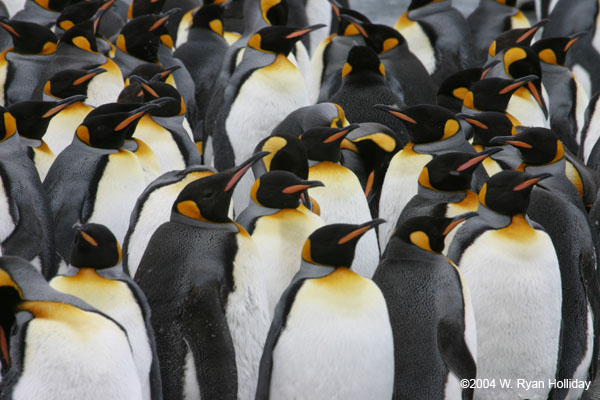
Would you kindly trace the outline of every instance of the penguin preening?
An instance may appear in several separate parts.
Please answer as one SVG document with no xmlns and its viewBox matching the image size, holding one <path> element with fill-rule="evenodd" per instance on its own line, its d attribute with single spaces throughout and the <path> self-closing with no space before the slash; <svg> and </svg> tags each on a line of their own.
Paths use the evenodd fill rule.
<svg viewBox="0 0 600 400">
<path fill-rule="evenodd" d="M 229 399 L 250 398 L 255 390 L 259 359 L 268 328 L 268 313 L 261 281 L 256 279 L 256 270 L 260 262 L 252 239 L 244 229 L 229 218 L 228 213 L 233 189 L 252 164 L 267 154 L 262 151 L 235 168 L 193 181 L 181 191 L 172 206 L 171 219 L 155 231 L 141 260 L 135 279 L 147 296 L 152 312 L 152 323 L 157 333 L 156 339 L 162 377 L 164 399 L 201 398 Z"/>
<path fill-rule="evenodd" d="M 499 376 L 515 379 L 545 380 L 557 376 L 560 343 L 562 293 L 560 269 L 556 253 L 550 237 L 542 230 L 534 228 L 525 216 L 529 203 L 532 186 L 550 174 L 531 175 L 516 171 L 502 171 L 490 177 L 480 191 L 478 216 L 469 219 L 457 232 L 450 246 L 448 257 L 458 265 L 470 291 L 477 330 L 477 378 L 488 379 Z M 475 395 L 517 398 L 547 398 L 551 388 L 546 385 L 539 387 L 520 387 L 516 385 L 509 388 L 475 388 Z"/>
<path fill-rule="evenodd" d="M 394 338 L 395 372 L 394 399 L 449 399 L 472 398 L 473 389 L 460 387 L 459 380 L 476 378 L 477 341 L 474 315 L 468 289 L 459 269 L 442 254 L 445 236 L 463 222 L 477 214 L 470 213 L 452 218 L 444 218 L 429 216 L 422 216 L 409 219 L 401 223 L 389 242 L 384 255 L 372 279 L 380 288 L 388 304 Z"/>
<path fill-rule="evenodd" d="M 344 224 L 327 225 L 313 232 L 306 241 L 302 249 L 300 270 L 282 296 L 277 306 L 261 359 L 259 379 L 256 400 L 304 397 L 314 399 L 328 399 L 332 398 L 357 399 L 371 398 L 388 399 L 392 397 L 394 386 L 394 363 L 392 330 L 384 297 L 375 283 L 355 273 L 349 268 L 352 264 L 357 243 L 364 234 L 382 222 L 379 218 L 360 225 Z M 314 368 L 315 365 L 330 366 L 326 368 Z"/>
<path fill-rule="evenodd" d="M 108 399 L 127 400 L 142 400 L 142 393 L 127 334 L 117 322 L 78 298 L 58 292 L 50 287 L 42 275 L 30 264 L 21 258 L 5 256 L 0 258 L 0 313 L 2 317 L 0 341 L 2 345 L 1 357 L 3 373 L 0 397 L 17 400 L 26 399 L 83 398 L 94 400 Z"/>
<path fill-rule="evenodd" d="M 123 327 L 128 336 L 142 391 L 142 399 L 147 400 L 162 399 L 162 392 L 160 374 L 156 352 L 154 334 L 150 321 L 150 310 L 144 295 L 140 288 L 119 267 L 121 260 L 121 248 L 113 234 L 105 226 L 93 223 L 78 226 L 70 257 L 71 270 L 65 275 L 54 277 L 49 284 L 53 289 L 79 298 L 112 318 Z"/>
</svg>

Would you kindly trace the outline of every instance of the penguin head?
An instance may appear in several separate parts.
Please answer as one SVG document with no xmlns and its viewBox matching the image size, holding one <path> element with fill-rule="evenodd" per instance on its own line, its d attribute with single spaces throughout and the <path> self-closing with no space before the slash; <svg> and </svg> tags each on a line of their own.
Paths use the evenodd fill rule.
<svg viewBox="0 0 600 400">
<path fill-rule="evenodd" d="M 163 14 L 139 16 L 128 22 L 122 29 L 116 41 L 116 46 L 123 52 L 147 62 L 155 63 L 158 62 L 158 52 L 161 43 L 170 48 L 173 48 L 173 42 L 165 26 L 170 16 L 179 11 L 179 9 L 172 9 Z"/>
<path fill-rule="evenodd" d="M 104 225 L 92 223 L 75 226 L 76 234 L 71 249 L 70 264 L 77 268 L 84 268 L 103 269 L 112 267 L 118 265 L 121 260 L 121 249 L 119 244 L 113 233 Z"/>
<path fill-rule="evenodd" d="M 419 185 L 434 190 L 447 192 L 458 191 L 465 191 L 471 189 L 471 184 L 472 176 L 476 168 L 488 157 L 500 151 L 500 148 L 494 148 L 477 153 L 451 152 L 438 155 L 424 167 L 418 179 Z"/>
<path fill-rule="evenodd" d="M 80 23 L 93 18 L 100 8 L 105 3 L 100 0 L 88 0 L 80 2 L 71 3 L 64 8 L 56 21 L 56 25 L 61 29 L 65 31 Z"/>
<path fill-rule="evenodd" d="M 139 83 L 135 82 L 131 82 L 126 86 L 125 86 L 119 94 L 117 99 L 117 103 L 124 104 L 139 104 L 144 103 L 145 97 L 144 91 Z"/>
<path fill-rule="evenodd" d="M 358 23 L 354 23 L 357 27 L 359 32 L 364 38 L 366 43 L 379 55 L 383 54 L 399 46 L 406 45 L 406 40 L 398 31 L 391 27 L 384 25 L 365 23 L 360 24 Z"/>
<path fill-rule="evenodd" d="M 253 164 L 253 170 L 255 178 L 261 176 L 263 172 L 273 171 L 277 170 L 288 171 L 303 179 L 308 179 L 308 173 L 309 169 L 306 149 L 303 143 L 297 136 L 291 135 L 276 135 L 265 138 L 261 141 L 254 150 L 254 153 L 263 152 L 269 153 L 260 162 Z"/>
<path fill-rule="evenodd" d="M 548 38 L 537 41 L 531 46 L 538 56 L 540 60 L 548 64 L 557 65 L 565 65 L 567 53 L 578 40 L 588 32 L 580 32 L 567 37 Z"/>
<path fill-rule="evenodd" d="M 128 86 L 130 83 L 130 78 L 133 76 L 138 76 L 142 78 L 147 81 L 158 81 L 170 84 L 171 86 L 175 86 L 175 82 L 172 73 L 177 70 L 181 68 L 181 66 L 176 64 L 170 67 L 166 68 L 161 65 L 152 63 L 142 63 L 133 69 L 125 81 L 125 86 Z"/>
<path fill-rule="evenodd" d="M 542 70 L 539 58 L 534 50 L 529 47 L 516 46 L 504 50 L 502 57 L 505 73 L 511 78 L 515 79 L 530 76 L 537 76 L 527 83 L 526 87 L 535 99 L 547 118 L 548 116 L 548 110 L 542 95 Z"/>
<path fill-rule="evenodd" d="M 95 33 L 96 32 L 97 20 L 89 19 L 74 26 L 68 30 L 61 36 L 59 44 L 68 44 L 88 52 L 97 53 L 98 51 Z"/>
<path fill-rule="evenodd" d="M 350 9 L 346 8 L 338 8 L 338 12 L 339 18 L 338 17 L 337 36 L 353 36 L 360 35 L 361 23 L 371 23 L 371 21 L 363 14 L 355 10 Z M 337 8 L 334 7 L 334 13 Z"/>
<path fill-rule="evenodd" d="M 440 106 L 435 105 L 423 104 L 399 109 L 393 106 L 377 105 L 375 107 L 387 112 L 400 119 L 406 127 L 412 142 L 416 144 L 422 144 L 436 142 L 450 138 L 461 132 L 461 125 L 452 112 Z"/>
<path fill-rule="evenodd" d="M 493 41 L 488 50 L 489 57 L 495 57 L 497 54 L 506 49 L 515 46 L 530 46 L 532 40 L 538 30 L 550 20 L 547 19 L 543 19 L 528 28 L 522 28 L 512 29 L 504 32 Z"/>
<path fill-rule="evenodd" d="M 517 148 L 521 154 L 524 164 L 530 166 L 539 166 L 553 164 L 561 160 L 565 157 L 565 151 L 562 142 L 556 134 L 556 133 L 549 129 L 536 127 L 532 128 L 526 128 L 520 127 L 516 129 L 519 133 L 513 136 L 503 136 L 497 137 L 491 140 L 492 143 L 502 143 L 509 144 Z"/>
<path fill-rule="evenodd" d="M 128 10 L 128 19 L 132 20 L 138 17 L 150 14 L 159 14 L 163 8 L 165 0 L 133 0 L 130 4 Z"/>
<path fill-rule="evenodd" d="M 222 4 L 211 4 L 209 5 L 205 5 L 199 8 L 193 15 L 191 29 L 198 28 L 206 29 L 214 32 L 220 36 L 223 36 L 224 32 L 223 19 L 225 9 Z"/>
<path fill-rule="evenodd" d="M 445 247 L 445 238 L 450 232 L 460 224 L 468 219 L 477 215 L 474 211 L 451 218 L 426 216 L 415 217 L 407 220 L 402 223 L 392 235 L 405 242 L 425 251 L 436 254 L 441 254 Z"/>
<path fill-rule="evenodd" d="M 146 81 L 142 78 L 132 75 L 131 80 L 139 84 L 144 93 L 144 101 L 153 101 L 157 99 L 165 99 L 160 108 L 155 109 L 152 111 L 152 115 L 160 117 L 167 117 L 184 115 L 186 110 L 185 104 L 183 99 L 177 90 L 169 84 L 158 81 Z"/>
<path fill-rule="evenodd" d="M 58 101 L 25 101 L 13 104 L 8 108 L 9 112 L 13 115 L 16 120 L 18 131 L 20 135 L 30 139 L 41 140 L 47 129 L 52 118 L 70 105 L 85 100 L 86 96 L 82 95 L 77 95 Z"/>
<path fill-rule="evenodd" d="M 95 77 L 107 71 L 106 69 L 100 67 L 87 70 L 81 69 L 70 69 L 62 70 L 56 73 L 45 83 L 43 91 L 47 95 L 54 98 L 65 99 L 72 96 L 79 95 L 87 95 L 87 90 L 90 83 Z"/>
<path fill-rule="evenodd" d="M 518 0 L 496 0 L 496 2 L 497 2 L 508 7 L 516 7 L 517 1 Z"/>
<path fill-rule="evenodd" d="M 505 112 L 509 102 L 514 93 L 520 88 L 526 85 L 533 80 L 539 78 L 536 76 L 526 76 L 526 77 L 515 79 L 490 78 L 483 79 L 474 83 L 464 97 L 463 104 L 463 108 L 479 111 L 490 111 Z"/>
<path fill-rule="evenodd" d="M 380 80 L 385 79 L 386 74 L 384 66 L 375 52 L 370 47 L 362 46 L 353 46 L 349 52 L 345 63 L 342 69 L 342 79 L 345 79 L 350 76 L 358 76 L 361 80 L 374 79 Z"/>
<path fill-rule="evenodd" d="M 302 260 L 312 264 L 336 268 L 341 267 L 350 268 L 354 259 L 356 246 L 360 238 L 371 229 L 385 222 L 383 219 L 376 219 L 360 225 L 348 224 L 332 224 L 324 226 L 314 231 L 305 242 L 302 251 Z"/>
<path fill-rule="evenodd" d="M 412 0 L 408 8 L 408 12 L 425 6 L 434 3 L 443 1 L 445 0 Z"/>
<path fill-rule="evenodd" d="M 10 34 L 12 39 L 14 51 L 23 54 L 39 54 L 44 55 L 51 54 L 55 52 L 58 40 L 56 36 L 49 28 L 32 22 L 9 20 L 5 17 L 0 17 L 0 26 Z"/>
<path fill-rule="evenodd" d="M 16 120 L 6 108 L 0 106 L 0 112 L 2 115 L 2 122 L 0 125 L 0 143 L 8 139 L 17 133 L 17 125 Z"/>
<path fill-rule="evenodd" d="M 283 26 L 287 25 L 288 17 L 288 4 L 287 0 L 260 0 L 259 5 L 262 19 L 270 26 Z"/>
<path fill-rule="evenodd" d="M 475 114 L 457 114 L 457 117 L 467 122 L 471 127 L 473 135 L 473 145 L 480 145 L 486 147 L 503 145 L 500 143 L 492 143 L 491 140 L 498 136 L 507 136 L 514 135 L 517 133 L 516 129 L 510 119 L 503 113 L 492 111 L 488 111 Z"/>
<path fill-rule="evenodd" d="M 353 124 L 346 127 L 338 128 L 319 127 L 310 129 L 302 134 L 300 138 L 305 147 L 308 159 L 315 161 L 322 161 L 339 162 L 341 154 L 341 144 L 343 140 L 350 132 L 358 127 L 358 124 Z"/>
<path fill-rule="evenodd" d="M 253 185 L 250 194 L 251 199 L 257 204 L 267 208 L 284 209 L 295 209 L 299 206 L 302 194 L 311 188 L 325 186 L 321 181 L 310 181 L 301 179 L 292 173 L 287 171 L 271 171 L 264 174 L 257 179 Z"/>
<path fill-rule="evenodd" d="M 322 24 L 300 28 L 283 26 L 270 26 L 262 28 L 251 36 L 248 42 L 248 47 L 262 52 L 287 55 L 291 52 L 296 42 L 314 30 L 316 30 L 326 26 Z"/>
<path fill-rule="evenodd" d="M 445 79 L 439 87 L 437 94 L 437 104 L 453 112 L 458 113 L 462 110 L 463 101 L 465 96 L 468 92 L 472 84 L 482 79 L 486 71 L 482 68 L 474 68 L 457 72 Z"/>
<path fill-rule="evenodd" d="M 71 0 L 33 0 L 34 3 L 46 10 L 55 13 L 60 13 L 65 7 L 69 2 Z"/>
<path fill-rule="evenodd" d="M 121 148 L 124 144 L 125 139 L 131 138 L 137 124 L 143 115 L 160 106 L 164 99 L 160 99 L 156 101 L 142 105 L 131 105 L 115 103 L 109 103 L 98 107 L 90 112 L 76 130 L 76 135 L 79 140 L 92 147 L 117 150 Z"/>
<path fill-rule="evenodd" d="M 481 205 L 497 213 L 509 216 L 512 216 L 525 213 L 529 205 L 531 191 L 534 185 L 541 180 L 552 176 L 547 173 L 532 175 L 514 170 L 506 170 L 497 173 L 490 177 L 482 187 L 479 193 L 479 201 Z"/>
<path fill-rule="evenodd" d="M 243 176 L 251 167 L 256 162 L 266 155 L 266 151 L 254 155 L 237 167 L 208 176 L 189 183 L 180 193 L 173 205 L 172 213 L 180 215 L 190 219 L 204 222 L 220 224 L 225 223 L 230 223 L 231 220 L 228 215 L 230 204 L 234 189 Z"/>
</svg>

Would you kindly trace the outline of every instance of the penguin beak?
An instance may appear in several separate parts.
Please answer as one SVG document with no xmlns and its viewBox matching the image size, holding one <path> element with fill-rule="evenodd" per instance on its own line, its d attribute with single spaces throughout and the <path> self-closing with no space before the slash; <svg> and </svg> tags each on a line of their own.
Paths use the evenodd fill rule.
<svg viewBox="0 0 600 400">
<path fill-rule="evenodd" d="M 371 229 L 381 224 L 387 222 L 383 219 L 379 218 L 357 226 L 355 229 L 338 240 L 337 245 L 341 245 L 361 236 Z"/>
<path fill-rule="evenodd" d="M 483 67 L 483 69 L 482 73 L 480 77 L 480 80 L 484 79 L 487 75 L 494 67 L 495 66 L 500 63 L 500 60 L 494 59 L 496 60 L 492 60 L 487 64 Z"/>
<path fill-rule="evenodd" d="M 247 160 L 233 170 L 234 171 L 233 175 L 228 182 L 225 187 L 224 192 L 227 192 L 235 188 L 235 187 L 239 182 L 243 176 L 250 168 L 254 164 L 268 154 L 270 154 L 270 152 L 263 151 L 255 154 Z"/>
<path fill-rule="evenodd" d="M 353 130 L 359 127 L 359 125 L 357 124 L 353 124 L 346 127 L 340 129 L 324 140 L 323 143 L 329 143 L 334 142 L 343 138 L 347 135 Z"/>
<path fill-rule="evenodd" d="M 549 19 L 542 19 L 534 25 L 516 40 L 516 44 L 520 44 L 521 43 L 533 35 L 544 25 L 548 22 L 549 22 Z"/>
<path fill-rule="evenodd" d="M 380 110 L 385 111 L 398 118 L 406 122 L 413 124 L 417 125 L 417 121 L 412 118 L 406 114 L 401 112 L 401 110 L 395 107 L 386 105 L 379 104 L 374 106 L 376 108 Z"/>
<path fill-rule="evenodd" d="M 483 130 L 487 130 L 490 128 L 489 127 L 480 121 L 474 118 L 476 116 L 468 114 L 460 113 L 455 115 L 459 119 L 463 120 L 471 125 L 479 128 Z"/>
<path fill-rule="evenodd" d="M 134 75 L 128 78 L 132 81 L 138 83 L 142 88 L 142 89 L 153 97 L 157 99 L 161 96 L 150 86 L 148 81 L 147 81 L 141 77 L 136 75 Z"/>
<path fill-rule="evenodd" d="M 148 30 L 150 32 L 151 32 L 157 29 L 167 22 L 169 18 L 169 17 L 178 12 L 182 10 L 179 8 L 173 8 L 164 13 L 162 17 L 152 24 Z"/>
<path fill-rule="evenodd" d="M 374 183 L 375 174 L 375 170 L 372 170 L 369 174 L 367 178 L 367 180 L 364 192 L 366 198 L 369 199 L 369 197 L 372 191 Z"/>
<path fill-rule="evenodd" d="M 7 330 L 3 324 L 0 324 L 0 364 L 2 375 L 4 376 L 8 370 L 10 366 L 10 359 L 9 344 L 8 339 Z"/>
<path fill-rule="evenodd" d="M 515 136 L 498 136 L 491 139 L 489 143 L 502 143 L 509 144 L 519 148 L 530 149 L 534 147 L 528 143 L 525 142 L 520 140 L 515 140 Z"/>
<path fill-rule="evenodd" d="M 99 8 L 96 12 L 92 18 L 93 24 L 93 32 L 95 36 L 98 29 L 99 24 L 104 14 L 116 1 L 117 0 L 109 0 L 100 7 Z"/>
<path fill-rule="evenodd" d="M 108 71 L 104 68 L 99 67 L 88 71 L 88 73 L 75 80 L 72 84 L 73 86 L 77 86 L 85 82 L 102 73 L 106 72 Z"/>
<path fill-rule="evenodd" d="M 10 21 L 5 17 L 4 17 L 0 19 L 0 27 L 4 28 L 7 32 L 13 36 L 17 37 L 18 38 L 22 36 L 13 28 L 13 27 L 9 25 Z"/>
<path fill-rule="evenodd" d="M 340 10 L 341 6 L 337 1 L 333 0 L 329 0 L 332 10 L 336 17 L 339 23 L 341 21 Z"/>
<path fill-rule="evenodd" d="M 122 130 L 126 128 L 131 124 L 137 121 L 151 110 L 161 107 L 164 103 L 169 102 L 173 99 L 169 97 L 158 99 L 148 103 L 130 112 L 128 117 L 121 122 L 116 126 L 114 130 L 118 131 Z"/>
<path fill-rule="evenodd" d="M 283 189 L 281 192 L 285 194 L 292 194 L 308 190 L 309 188 L 320 187 L 326 186 L 320 181 L 303 181 L 303 183 L 301 184 L 289 186 Z"/>
<path fill-rule="evenodd" d="M 468 161 L 460 165 L 456 170 L 457 172 L 461 172 L 466 170 L 481 163 L 487 158 L 492 155 L 503 150 L 500 148 L 492 148 L 478 153 L 475 157 Z"/>
<path fill-rule="evenodd" d="M 55 115 L 62 110 L 66 108 L 70 105 L 75 103 L 84 101 L 88 97 L 84 95 L 74 95 L 60 101 L 43 115 L 42 116 L 43 119 L 51 117 Z"/>
<path fill-rule="evenodd" d="M 539 80 L 535 82 L 528 82 L 528 87 L 531 93 L 542 110 L 546 119 L 548 118 L 548 110 L 544 100 L 542 96 L 541 95 L 541 80 Z"/>
<path fill-rule="evenodd" d="M 346 20 L 356 28 L 360 34 L 362 36 L 366 39 L 370 39 L 368 34 L 364 28 L 361 21 L 349 15 L 345 14 L 341 16 L 341 20 Z"/>
<path fill-rule="evenodd" d="M 462 214 L 458 216 L 454 217 L 444 230 L 443 233 L 444 236 L 448 235 L 448 234 L 460 224 L 468 219 L 469 219 L 478 215 L 476 212 L 471 212 L 463 214 Z"/>
<path fill-rule="evenodd" d="M 514 187 L 512 191 L 519 191 L 527 188 L 532 186 L 536 184 L 540 181 L 547 178 L 552 176 L 552 174 L 548 173 L 544 173 L 536 175 L 530 176 L 530 178 L 524 181 L 520 184 Z"/>
<path fill-rule="evenodd" d="M 516 90 L 522 86 L 534 80 L 538 79 L 540 78 L 535 75 L 530 75 L 514 80 L 513 83 L 507 86 L 498 92 L 501 96 L 502 95 L 512 92 Z"/>
<path fill-rule="evenodd" d="M 168 68 L 152 77 L 151 80 L 152 81 L 156 80 L 165 79 L 175 71 L 181 68 L 181 66 L 179 65 L 175 65 L 173 66 Z"/>
<path fill-rule="evenodd" d="M 284 37 L 287 39 L 291 39 L 300 38 L 306 35 L 315 30 L 320 29 L 327 26 L 324 24 L 315 24 L 317 25 L 307 26 L 309 27 L 300 28 L 291 33 Z"/>
<path fill-rule="evenodd" d="M 580 32 L 569 36 L 570 40 L 565 46 L 563 50 L 565 52 L 567 52 L 575 42 L 585 35 L 588 32 Z"/>
</svg>

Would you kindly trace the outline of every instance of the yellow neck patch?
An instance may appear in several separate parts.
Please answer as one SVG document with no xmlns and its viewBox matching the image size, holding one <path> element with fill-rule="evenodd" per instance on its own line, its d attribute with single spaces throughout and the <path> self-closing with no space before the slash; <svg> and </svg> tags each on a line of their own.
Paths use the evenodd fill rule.
<svg viewBox="0 0 600 400">
<path fill-rule="evenodd" d="M 350 24 L 345 28 L 343 36 L 350 36 L 359 35 L 360 33 L 356 26 L 352 25 L 354 24 Z"/>
<path fill-rule="evenodd" d="M 264 20 L 268 22 L 272 25 L 271 21 L 267 18 L 267 14 L 269 10 L 273 7 L 277 5 L 282 1 L 280 0 L 261 0 L 260 4 L 261 10 L 262 15 Z"/>
<path fill-rule="evenodd" d="M 460 125 L 458 121 L 454 119 L 448 119 L 444 127 L 444 134 L 441 140 L 449 138 L 453 136 L 459 131 L 460 127 Z"/>
<path fill-rule="evenodd" d="M 479 201 L 482 205 L 487 207 L 486 202 L 487 187 L 487 183 L 484 183 L 484 184 L 480 190 L 479 195 L 478 193 Z"/>
<path fill-rule="evenodd" d="M 391 50 L 397 46 L 398 46 L 399 42 L 398 39 L 394 38 L 387 38 L 383 43 L 383 48 L 382 53 L 385 53 Z"/>
<path fill-rule="evenodd" d="M 3 117 L 4 117 L 5 136 L 3 140 L 1 141 L 3 141 L 11 137 L 16 133 L 17 129 L 16 121 L 14 117 L 9 112 L 5 112 Z"/>
<path fill-rule="evenodd" d="M 538 57 L 544 62 L 550 64 L 557 65 L 558 63 L 556 55 L 552 49 L 544 49 L 538 53 Z"/>
<path fill-rule="evenodd" d="M 287 140 L 281 137 L 272 137 L 265 142 L 262 148 L 263 151 L 271 152 L 265 156 L 262 160 L 264 164 L 267 171 L 270 171 L 270 166 L 273 159 L 276 153 L 287 144 Z"/>
<path fill-rule="evenodd" d="M 181 214 L 189 218 L 202 221 L 210 222 L 204 218 L 201 213 L 196 203 L 190 200 L 185 200 L 177 204 L 177 211 Z"/>
<path fill-rule="evenodd" d="M 76 132 L 76 136 L 83 142 L 91 146 L 90 141 L 90 136 L 89 131 L 87 127 L 83 125 L 79 125 L 81 126 L 78 126 Z"/>
<path fill-rule="evenodd" d="M 88 39 L 82 36 L 78 36 L 72 39 L 72 43 L 77 47 L 83 50 L 94 53 L 92 52 L 90 41 L 89 43 Z"/>
<path fill-rule="evenodd" d="M 56 43 L 52 42 L 46 42 L 43 47 L 40 53 L 38 53 L 42 55 L 46 55 L 53 54 L 56 50 Z"/>
<path fill-rule="evenodd" d="M 436 189 L 432 187 L 430 181 L 429 177 L 428 168 L 424 167 L 420 174 L 418 179 L 418 183 L 422 186 L 429 189 L 436 190 Z"/>
<path fill-rule="evenodd" d="M 6 286 L 14 288 L 18 293 L 20 298 L 23 299 L 23 295 L 21 290 L 18 286 L 12 279 L 10 275 L 5 271 L 4 270 L 0 270 L 0 287 L 6 287 Z"/>
<path fill-rule="evenodd" d="M 460 87 L 458 88 L 457 88 L 452 91 L 452 95 L 456 98 L 462 100 L 464 100 L 465 97 L 468 92 L 468 89 L 464 87 Z"/>
<path fill-rule="evenodd" d="M 514 63 L 521 60 L 526 58 L 527 54 L 525 50 L 521 48 L 512 48 L 507 50 L 504 56 L 504 63 L 505 71 L 508 76 L 513 76 L 509 72 L 509 67 Z"/>
<path fill-rule="evenodd" d="M 120 34 L 117 39 L 116 44 L 119 49 L 124 52 L 127 53 L 126 45 L 126 41 L 124 35 Z"/>
<path fill-rule="evenodd" d="M 345 63 L 343 66 L 342 71 L 342 78 L 344 78 L 351 73 L 352 69 L 352 67 L 349 63 Z"/>
<path fill-rule="evenodd" d="M 260 186 L 260 179 L 256 179 L 251 189 L 250 194 L 251 199 L 257 204 L 262 206 L 262 205 L 257 199 L 257 192 Z"/>
<path fill-rule="evenodd" d="M 210 29 L 221 36 L 223 36 L 224 30 L 222 21 L 217 19 L 215 19 L 211 21 L 210 20 L 209 25 Z"/>
<path fill-rule="evenodd" d="M 467 91 L 465 95 L 464 94 L 463 105 L 466 107 L 470 109 L 476 110 L 475 106 L 474 105 L 474 97 L 472 92 L 471 91 Z"/>
<path fill-rule="evenodd" d="M 164 34 L 160 36 L 160 41 L 166 46 L 170 49 L 174 48 L 173 47 L 173 41 L 170 35 L 166 34 Z"/>
<path fill-rule="evenodd" d="M 387 152 L 393 152 L 396 148 L 396 141 L 391 137 L 387 134 L 383 133 L 376 133 L 359 138 L 354 141 L 359 142 L 366 140 L 370 140 L 377 144 L 380 148 Z"/>
<path fill-rule="evenodd" d="M 433 253 L 433 251 L 430 246 L 430 243 L 428 235 L 425 232 L 421 231 L 415 231 L 417 232 L 412 232 L 409 236 L 411 242 L 416 246 L 422 249 Z"/>
</svg>

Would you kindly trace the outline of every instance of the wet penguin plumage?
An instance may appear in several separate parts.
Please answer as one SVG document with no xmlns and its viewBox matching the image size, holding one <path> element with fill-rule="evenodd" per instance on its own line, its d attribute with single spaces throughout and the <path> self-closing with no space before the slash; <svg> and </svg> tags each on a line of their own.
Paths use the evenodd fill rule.
<svg viewBox="0 0 600 400">
<path fill-rule="evenodd" d="M 250 398 L 255 389 L 260 354 L 268 328 L 268 315 L 261 282 L 255 279 L 258 262 L 256 248 L 248 233 L 228 217 L 232 191 L 241 177 L 264 153 L 259 153 L 235 168 L 191 182 L 179 195 L 173 204 L 171 219 L 156 230 L 140 263 L 135 279 L 146 294 L 152 311 L 152 322 L 156 332 L 157 347 L 161 369 L 164 399 L 201 398 L 229 399 Z"/>
<path fill-rule="evenodd" d="M 353 262 L 356 245 L 362 235 L 383 221 L 375 220 L 360 225 L 342 224 L 327 225 L 314 232 L 305 242 L 302 252 L 302 266 L 282 296 L 277 306 L 261 360 L 259 381 L 256 396 L 256 400 L 303 397 L 318 399 L 340 398 L 351 399 L 376 398 L 391 398 L 393 390 L 394 361 L 393 356 L 393 340 L 388 310 L 381 291 L 372 281 L 353 272 L 349 267 Z M 313 368 L 314 365 L 330 366 L 326 368 Z"/>
<path fill-rule="evenodd" d="M 381 112 L 372 107 L 378 104 L 391 104 L 400 107 L 405 105 L 401 93 L 393 91 L 391 87 L 386 80 L 386 69 L 376 54 L 371 48 L 363 46 L 355 46 L 349 52 L 341 74 L 342 78 L 342 84 L 339 90 L 328 99 L 328 101 L 340 105 L 344 111 L 346 116 L 351 123 L 372 122 L 381 123 L 396 132 L 400 138 L 406 137 L 406 130 L 403 124 L 392 116 Z"/>
<path fill-rule="evenodd" d="M 410 49 L 421 61 L 435 82 L 439 84 L 449 76 L 458 71 L 476 66 L 473 53 L 471 34 L 465 17 L 458 10 L 452 7 L 452 1 L 428 0 L 412 0 L 407 10 L 398 20 L 394 26 L 406 39 Z"/>
<path fill-rule="evenodd" d="M 326 224 L 337 223 L 355 223 L 370 218 L 370 211 L 367 200 L 359 180 L 351 170 L 339 164 L 341 153 L 341 141 L 358 125 L 351 125 L 343 128 L 314 128 L 302 134 L 301 141 L 305 146 L 310 166 L 309 170 L 308 179 L 321 181 L 325 186 L 312 189 L 311 195 L 319 205 L 321 217 Z M 379 259 L 379 252 L 375 231 L 366 232 L 364 239 L 359 242 L 352 267 L 354 271 L 368 278 L 372 276 Z"/>
<path fill-rule="evenodd" d="M 86 224 L 77 227 L 77 233 L 72 247 L 70 260 L 71 268 L 67 274 L 55 277 L 49 283 L 53 289 L 79 298 L 111 317 L 123 326 L 128 336 L 142 389 L 142 398 L 147 400 L 162 399 L 162 388 L 153 332 L 150 320 L 150 310 L 143 292 L 121 269 L 121 249 L 114 235 L 105 226 L 97 224 Z"/>
<path fill-rule="evenodd" d="M 4 108 L 0 108 L 2 119 L 0 127 L 0 218 L 2 229 L 0 233 L 1 251 L 3 255 L 19 256 L 30 262 L 49 279 L 57 272 L 57 262 L 55 252 L 55 240 L 51 213 L 48 196 L 44 190 L 35 166 L 27 154 L 26 149 L 17 133 L 16 122 L 13 116 Z"/>
<path fill-rule="evenodd" d="M 215 170 L 202 166 L 193 166 L 181 171 L 172 171 L 164 174 L 148 185 L 139 197 L 132 212 L 128 230 L 123 243 L 123 270 L 132 277 L 135 277 L 140 261 L 155 230 L 163 223 L 169 221 L 170 215 L 170 207 L 187 184 L 195 180 L 214 174 Z"/>
<path fill-rule="evenodd" d="M 529 205 L 532 187 L 542 179 L 547 178 L 549 174 L 531 175 L 516 171 L 502 171 L 489 178 L 479 193 L 480 204 L 477 216 L 468 220 L 456 233 L 447 254 L 459 267 L 470 290 L 477 328 L 477 378 L 484 379 L 502 375 L 512 379 L 547 379 L 557 374 L 561 323 L 561 306 L 562 302 L 560 268 L 551 238 L 543 230 L 534 228 L 525 215 Z M 490 395 L 514 398 L 547 398 L 551 388 L 543 384 L 543 387 L 524 387 L 474 389 L 476 397 L 480 391 Z"/>
<path fill-rule="evenodd" d="M 127 334 L 123 328 L 111 318 L 79 299 L 54 290 L 32 265 L 17 257 L 0 257 L 0 282 L 2 326 L 2 362 L 3 370 L 9 365 L 7 373 L 3 376 L 0 397 L 14 400 L 84 398 L 92 400 L 108 399 L 127 400 L 142 400 L 142 394 Z M 5 349 L 10 353 L 8 363 L 6 359 Z"/>
<path fill-rule="evenodd" d="M 477 339 L 474 316 L 468 288 L 458 268 L 442 254 L 445 236 L 462 222 L 477 214 L 469 213 L 452 219 L 429 216 L 411 218 L 402 223 L 392 237 L 375 274 L 373 280 L 380 288 L 387 302 L 394 336 L 395 372 L 394 399 L 449 399 L 472 398 L 472 389 L 462 389 L 459 380 L 476 378 Z"/>
<path fill-rule="evenodd" d="M 272 316 L 276 305 L 284 291 L 300 267 L 300 261 L 298 257 L 306 240 L 311 233 L 323 225 L 323 221 L 315 214 L 309 211 L 301 202 L 301 195 L 312 188 L 322 186 L 322 182 L 304 180 L 299 178 L 291 172 L 273 170 L 260 176 L 253 185 L 251 193 L 251 202 L 235 221 L 241 225 L 247 230 L 255 242 L 261 258 L 261 264 L 260 273 L 265 284 L 270 316 Z"/>
<path fill-rule="evenodd" d="M 50 204 L 54 220 L 54 227 L 57 237 L 57 251 L 67 264 L 69 259 L 69 250 L 75 234 L 73 226 L 76 222 L 84 223 L 93 222 L 104 224 L 114 233 L 118 240 L 122 240 L 126 233 L 130 214 L 138 197 L 146 185 L 142 166 L 136 155 L 124 149 L 125 139 L 135 127 L 140 118 L 157 104 L 141 105 L 132 111 L 94 115 L 92 111 L 77 129 L 73 142 L 59 155 L 49 171 L 43 185 L 51 200 Z"/>
<path fill-rule="evenodd" d="M 12 39 L 13 47 L 5 49 L 0 55 L 0 105 L 5 106 L 30 99 L 38 81 L 57 48 L 56 44 L 58 40 L 55 34 L 49 28 L 30 22 L 11 20 L 0 18 L 0 27 L 10 33 Z"/>
</svg>

